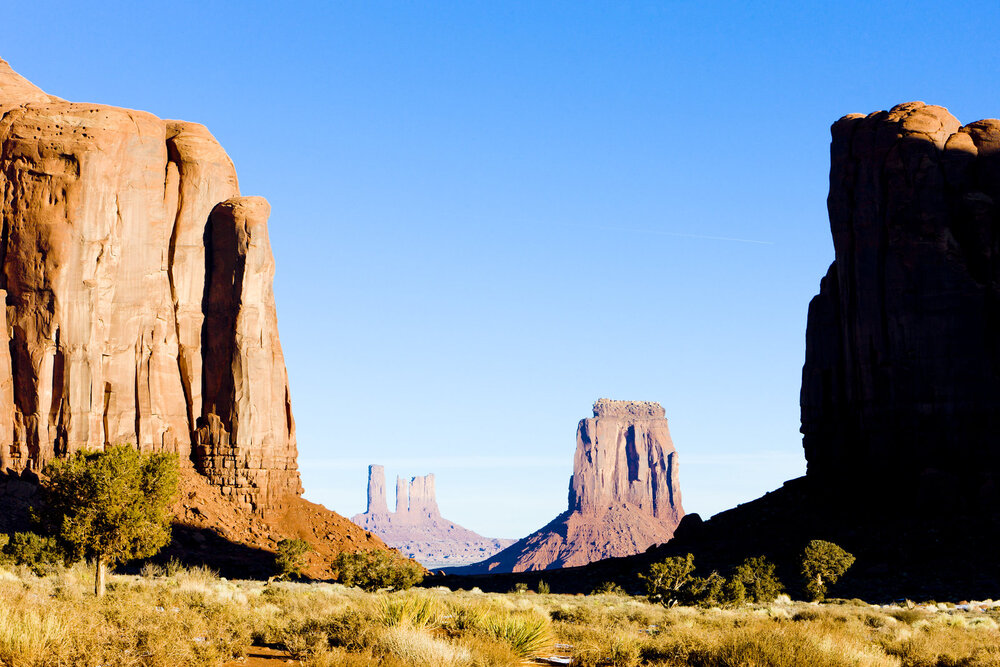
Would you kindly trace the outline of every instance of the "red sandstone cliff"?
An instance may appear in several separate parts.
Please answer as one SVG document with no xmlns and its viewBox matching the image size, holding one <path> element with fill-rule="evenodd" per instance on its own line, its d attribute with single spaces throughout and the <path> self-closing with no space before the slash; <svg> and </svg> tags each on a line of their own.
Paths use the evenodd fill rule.
<svg viewBox="0 0 1000 667">
<path fill-rule="evenodd" d="M 318 534 L 307 526 L 285 531 L 276 523 L 254 529 L 233 513 L 229 537 L 268 548 L 285 533 L 377 547 L 382 544 L 334 513 L 319 510 L 302 500 L 288 381 L 279 340 L 272 284 L 275 267 L 267 234 L 268 204 L 263 198 L 241 196 L 233 163 L 212 135 L 200 124 L 160 119 L 148 113 L 101 105 L 70 103 L 48 95 L 0 62 L 0 296 L 5 304 L 0 339 L 0 466 L 10 474 L 39 471 L 48 460 L 85 448 L 98 450 L 109 444 L 133 443 L 145 451 L 177 452 L 192 488 L 179 505 L 180 519 L 211 528 L 198 506 L 289 522 L 289 511 L 328 525 Z"/>
<path fill-rule="evenodd" d="M 625 556 L 642 552 L 652 545 L 668 541 L 683 516 L 678 475 L 678 458 L 670 436 L 664 409 L 657 403 L 600 399 L 594 405 L 594 418 L 581 420 L 578 426 L 574 471 L 570 484 L 568 510 L 539 530 L 490 558 L 468 567 L 448 569 L 450 573 L 515 572 L 576 566 L 611 557 Z"/>
</svg>

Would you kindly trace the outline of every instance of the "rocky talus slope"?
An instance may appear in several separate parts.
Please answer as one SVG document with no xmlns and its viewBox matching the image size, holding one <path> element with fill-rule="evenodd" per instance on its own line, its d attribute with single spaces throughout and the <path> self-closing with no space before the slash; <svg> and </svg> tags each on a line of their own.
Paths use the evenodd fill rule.
<svg viewBox="0 0 1000 667">
<path fill-rule="evenodd" d="M 436 499 L 434 474 L 414 477 L 407 481 L 398 477 L 396 483 L 396 512 L 388 512 L 384 466 L 370 465 L 368 479 L 368 500 L 366 512 L 350 518 L 354 523 L 378 536 L 387 544 L 397 549 L 403 554 L 432 569 L 473 563 L 489 557 L 515 542 L 511 539 L 484 537 L 441 516 Z"/>
<path fill-rule="evenodd" d="M 241 196 L 233 162 L 205 127 L 190 122 L 163 120 L 149 113 L 96 104 L 70 103 L 44 93 L 0 60 L 0 297 L 5 305 L 0 337 L 0 465 L 9 476 L 37 474 L 49 460 L 84 448 L 101 449 L 109 444 L 133 443 L 143 450 L 177 453 L 192 483 L 206 482 L 198 497 L 264 521 L 274 521 L 291 511 L 312 512 L 302 499 L 289 389 L 278 333 L 272 284 L 275 267 L 268 239 L 269 204 L 260 197 Z M 327 512 L 335 533 L 375 547 L 381 546 L 340 516 Z M 274 523 L 265 533 L 276 536 L 282 531 Z"/>
<path fill-rule="evenodd" d="M 490 558 L 470 566 L 446 570 L 456 574 L 533 571 L 581 565 L 602 559 L 639 553 L 651 546 L 668 541 L 684 514 L 679 486 L 677 453 L 672 442 L 663 408 L 657 403 L 600 399 L 593 406 L 593 418 L 582 419 L 578 426 L 574 470 L 570 483 L 568 509 L 544 527 Z"/>
</svg>

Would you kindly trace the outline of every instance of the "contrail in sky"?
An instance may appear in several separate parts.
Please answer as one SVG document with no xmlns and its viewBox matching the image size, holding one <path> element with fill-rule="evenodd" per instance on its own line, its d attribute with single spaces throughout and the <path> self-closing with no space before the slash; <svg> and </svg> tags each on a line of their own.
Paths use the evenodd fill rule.
<svg viewBox="0 0 1000 667">
<path fill-rule="evenodd" d="M 633 228 L 616 227 L 606 226 L 598 226 L 593 228 L 608 231 L 620 231 L 651 234 L 677 237 L 725 241 L 765 245 L 774 245 L 775 242 L 759 240 L 730 237 L 716 236 L 686 233 L 669 232 L 660 230 Z"/>
</svg>

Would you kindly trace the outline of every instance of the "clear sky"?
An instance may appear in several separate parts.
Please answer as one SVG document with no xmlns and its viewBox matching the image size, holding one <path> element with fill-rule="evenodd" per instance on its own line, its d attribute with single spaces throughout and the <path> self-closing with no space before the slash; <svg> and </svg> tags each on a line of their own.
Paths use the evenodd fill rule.
<svg viewBox="0 0 1000 667">
<path fill-rule="evenodd" d="M 119 105 L 206 124 L 235 160 L 243 192 L 269 198 L 280 330 L 289 373 L 306 497 L 348 516 L 364 509 L 366 464 L 385 463 L 388 477 L 435 473 L 442 514 L 485 535 L 519 538 L 565 509 L 577 424 L 598 397 L 659 401 L 665 408 L 679 456 L 684 509 L 707 516 L 758 496 L 803 472 L 798 405 L 807 306 L 833 256 L 826 213 L 829 125 L 844 113 L 873 111 L 915 99 L 946 106 L 963 122 L 1000 115 L 1000 4 L 993 2 L 387 2 L 18 2 L 4 5 L 0 56 L 43 89 L 67 99 Z"/>
</svg>

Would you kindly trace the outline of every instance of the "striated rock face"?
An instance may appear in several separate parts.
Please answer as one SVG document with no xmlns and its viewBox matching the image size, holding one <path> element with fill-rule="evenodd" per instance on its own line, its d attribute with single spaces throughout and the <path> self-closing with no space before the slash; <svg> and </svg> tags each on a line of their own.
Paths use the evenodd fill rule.
<svg viewBox="0 0 1000 667">
<path fill-rule="evenodd" d="M 250 509 L 265 511 L 300 493 L 295 436 L 272 291 L 274 264 L 267 236 L 268 202 L 256 197 L 240 197 L 235 170 L 226 153 L 202 125 L 159 119 L 151 114 L 101 105 L 68 103 L 44 94 L 0 61 L 0 185 L 3 228 L 0 240 L 0 287 L 5 305 L 0 352 L 0 464 L 4 469 L 37 471 L 50 459 L 83 448 L 99 449 L 110 443 L 131 442 L 146 451 L 174 451 L 234 500 Z"/>
<path fill-rule="evenodd" d="M 371 465 L 369 468 L 367 504 L 366 514 L 388 515 L 388 510 L 386 494 L 384 466 L 378 465 Z"/>
<path fill-rule="evenodd" d="M 950 502 L 956 488 L 994 491 L 1000 456 L 995 437 L 1000 428 L 1000 225 L 1000 120 L 985 120 L 963 126 L 945 108 L 914 102 L 864 116 L 852 113 L 832 126 L 829 210 L 836 257 L 810 306 L 801 398 L 803 440 L 810 479 L 828 488 L 855 484 L 858 489 L 897 482 L 912 485 L 931 481 L 937 497 Z"/>
<path fill-rule="evenodd" d="M 570 481 L 569 511 L 585 514 L 598 514 L 605 510 L 623 504 L 675 526 L 684 514 L 681 508 L 676 454 L 670 436 L 664 409 L 657 403 L 600 400 L 594 404 L 594 418 L 581 420 L 577 432 L 577 447 L 574 459 L 574 473 Z"/>
<path fill-rule="evenodd" d="M 389 545 L 397 548 L 404 554 L 430 568 L 468 564 L 492 555 L 513 543 L 514 540 L 484 537 L 442 517 L 437 506 L 434 475 L 418 476 L 407 481 L 397 476 L 396 512 L 390 513 L 387 509 L 384 466 L 370 465 L 368 479 L 368 503 L 366 512 L 352 517 L 351 521 L 381 538 Z"/>
<path fill-rule="evenodd" d="M 578 426 L 574 471 L 570 481 L 568 509 L 544 527 L 491 558 L 471 566 L 449 571 L 464 574 L 483 572 L 515 572 L 575 566 L 606 558 L 640 553 L 652 545 L 668 541 L 684 514 L 679 487 L 677 454 L 670 436 L 664 409 L 657 403 L 599 399 L 594 405 L 594 418 L 581 420 Z"/>
</svg>

